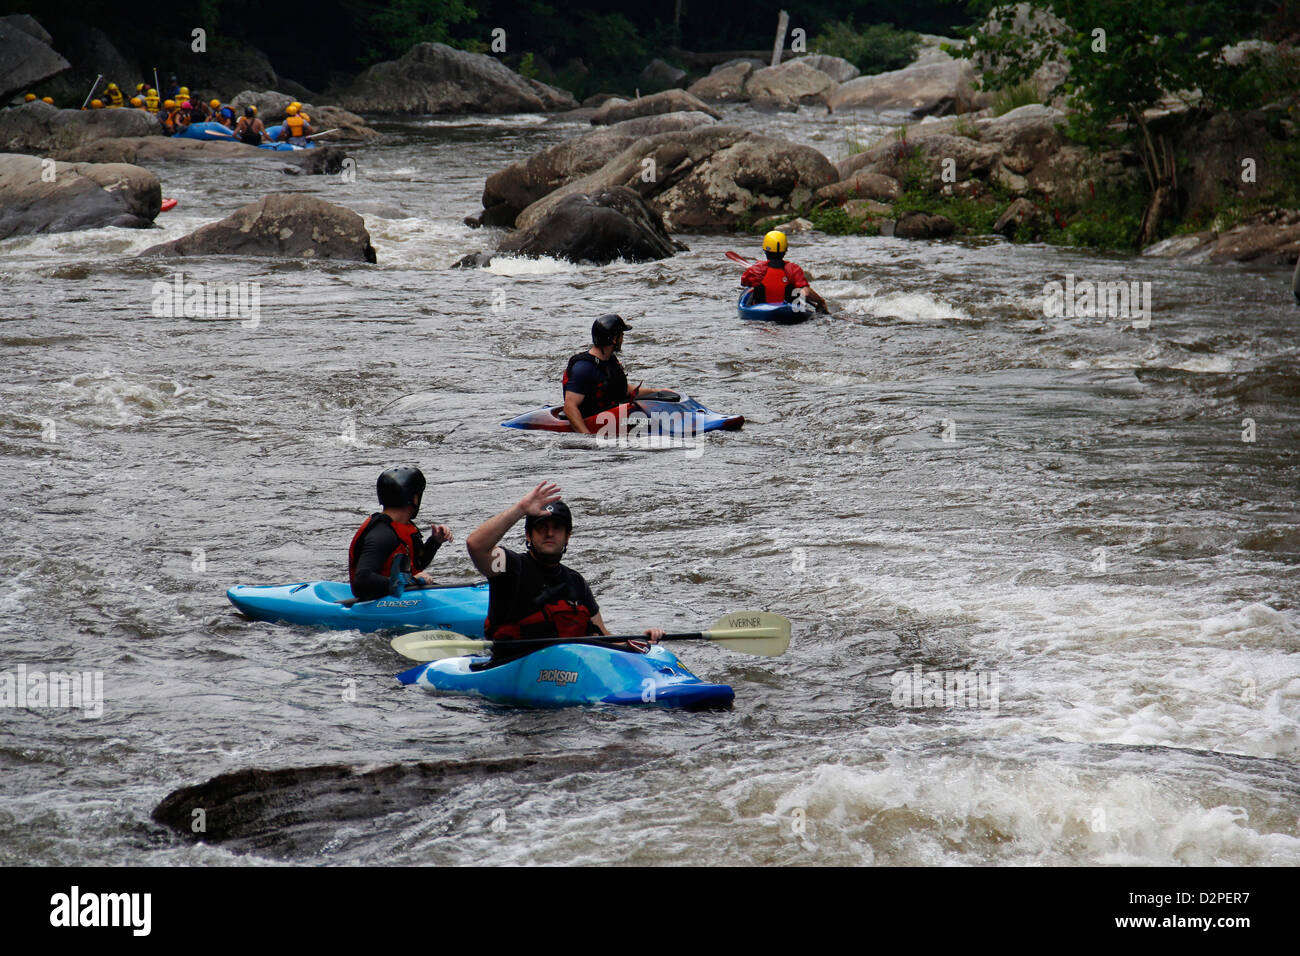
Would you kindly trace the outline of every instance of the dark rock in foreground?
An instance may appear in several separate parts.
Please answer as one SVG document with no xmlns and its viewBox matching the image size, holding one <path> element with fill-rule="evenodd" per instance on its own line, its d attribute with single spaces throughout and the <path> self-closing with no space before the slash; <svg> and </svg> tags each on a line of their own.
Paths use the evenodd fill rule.
<svg viewBox="0 0 1300 956">
<path fill-rule="evenodd" d="M 629 261 L 644 261 L 668 258 L 688 247 L 669 237 L 660 216 L 636 193 L 622 186 L 613 186 L 592 194 L 572 194 L 556 205 L 538 222 L 513 234 L 503 241 L 497 251 L 498 255 L 533 257 L 547 256 L 571 261 L 605 264 L 620 258 Z"/>
<path fill-rule="evenodd" d="M 226 219 L 204 226 L 187 236 L 148 248 L 141 255 L 189 256 L 194 255 L 233 255 L 291 257 L 376 262 L 376 255 L 361 216 L 345 208 L 314 197 L 298 194 L 272 194 L 239 209 Z"/>
<path fill-rule="evenodd" d="M 465 816 L 469 809 L 452 798 L 459 789 L 505 776 L 515 785 L 540 785 L 574 774 L 623 770 L 662 756 L 659 752 L 629 752 L 619 747 L 607 747 L 595 752 L 400 764 L 364 770 L 346 764 L 272 770 L 250 769 L 224 774 L 199 785 L 178 789 L 162 800 L 152 814 L 154 820 L 188 839 L 226 846 L 237 852 L 257 851 L 280 859 L 322 853 L 348 823 L 396 814 L 419 814 L 446 827 Z"/>
</svg>

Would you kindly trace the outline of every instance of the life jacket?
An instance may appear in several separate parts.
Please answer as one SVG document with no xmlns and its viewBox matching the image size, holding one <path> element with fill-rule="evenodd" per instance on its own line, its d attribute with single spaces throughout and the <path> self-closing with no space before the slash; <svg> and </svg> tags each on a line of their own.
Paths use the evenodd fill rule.
<svg viewBox="0 0 1300 956">
<path fill-rule="evenodd" d="M 524 557 L 520 590 L 526 594 L 532 591 L 536 593 L 528 613 L 515 620 L 499 623 L 493 622 L 489 613 L 484 623 L 485 636 L 490 640 L 505 640 L 547 637 L 580 638 L 599 633 L 592 623 L 590 609 L 579 600 L 583 597 L 579 590 L 580 576 L 566 568 L 561 568 L 561 577 L 548 588 L 540 568 L 532 563 L 534 559 Z"/>
<path fill-rule="evenodd" d="M 160 121 L 166 135 L 173 135 L 176 131 L 174 120 L 175 110 L 160 113 Z"/>
<path fill-rule="evenodd" d="M 386 514 L 379 512 L 367 517 L 355 534 L 349 546 L 348 566 L 349 574 L 349 583 L 355 585 L 355 576 L 360 557 L 363 540 L 367 532 L 378 523 L 388 523 L 399 539 L 399 544 L 386 559 L 381 570 L 384 575 L 391 574 L 393 561 L 399 555 L 404 554 L 408 556 L 407 568 L 412 574 L 416 569 L 416 551 L 415 536 L 419 534 L 418 529 L 414 524 L 393 522 Z"/>
<path fill-rule="evenodd" d="M 124 97 L 120 90 L 111 90 L 106 93 L 109 108 L 121 108 L 124 104 Z"/>
<path fill-rule="evenodd" d="M 192 118 L 189 110 L 184 108 L 178 108 L 172 113 L 171 118 L 173 125 L 178 132 L 185 129 L 190 125 Z"/>
<path fill-rule="evenodd" d="M 146 110 L 151 113 L 157 113 L 160 107 L 161 99 L 156 93 L 152 95 L 146 95 L 144 98 Z"/>
<path fill-rule="evenodd" d="M 291 138 L 303 137 L 306 124 L 302 117 L 298 115 L 286 117 L 283 123 L 284 128 L 288 130 Z"/>
<path fill-rule="evenodd" d="M 769 264 L 760 286 L 763 290 L 764 295 L 763 302 L 768 303 L 781 303 L 786 301 L 786 291 L 791 281 L 785 269 L 773 267 Z"/>
<path fill-rule="evenodd" d="M 568 361 L 562 380 L 562 388 L 568 385 L 572 371 L 575 365 L 583 361 L 590 362 L 595 365 L 599 376 L 594 395 L 585 395 L 580 407 L 582 417 L 587 418 L 628 401 L 628 385 L 625 372 L 615 356 L 608 361 L 602 362 L 585 350 L 572 356 Z"/>
</svg>

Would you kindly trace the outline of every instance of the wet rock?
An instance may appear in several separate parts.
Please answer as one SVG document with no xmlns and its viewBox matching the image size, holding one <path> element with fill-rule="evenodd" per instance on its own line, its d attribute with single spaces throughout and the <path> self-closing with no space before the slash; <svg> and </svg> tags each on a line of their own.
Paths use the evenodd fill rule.
<svg viewBox="0 0 1300 956">
<path fill-rule="evenodd" d="M 754 71 L 746 80 L 745 92 L 755 104 L 761 101 L 779 109 L 793 109 L 802 104 L 825 103 L 827 95 L 838 85 L 827 74 L 813 67 L 802 58 L 785 62 L 775 67 L 768 67 Z"/>
<path fill-rule="evenodd" d="M 671 65 L 659 58 L 654 58 L 638 76 L 638 82 L 640 86 L 649 89 L 660 90 L 674 88 L 685 88 L 688 75 L 686 71 Z"/>
<path fill-rule="evenodd" d="M 592 125 L 609 125 L 642 116 L 689 111 L 701 112 L 717 120 L 721 119 L 722 115 L 686 91 L 674 89 L 632 100 L 625 103 L 608 105 L 597 111 L 590 121 Z"/>
<path fill-rule="evenodd" d="M 996 221 L 993 227 L 993 232 L 1012 239 L 1022 227 L 1038 232 L 1046 226 L 1046 220 L 1042 210 L 1032 202 L 1024 198 L 1018 198 L 1012 202 Z"/>
<path fill-rule="evenodd" d="M 494 113 L 539 112 L 574 108 L 578 105 L 568 93 L 522 77 L 493 57 L 454 49 L 441 43 L 415 44 L 401 59 L 375 64 L 362 73 L 339 97 L 339 106 L 358 113 Z"/>
<path fill-rule="evenodd" d="M 744 101 L 748 99 L 748 94 L 744 91 L 746 82 L 756 69 L 748 60 L 742 60 L 730 65 L 717 68 L 708 76 L 698 80 L 689 87 L 687 92 L 703 101 L 713 102 Z"/>
<path fill-rule="evenodd" d="M 887 110 L 906 110 L 915 118 L 930 115 L 943 115 L 983 108 L 991 97 L 985 93 L 976 94 L 973 88 L 976 73 L 968 60 L 950 60 L 905 67 L 900 70 L 860 77 L 841 84 L 828 96 L 827 101 L 832 113 L 858 109 Z"/>
<path fill-rule="evenodd" d="M 23 92 L 32 86 L 69 68 L 71 63 L 51 47 L 52 37 L 29 15 L 15 14 L 0 18 L 0 100 L 12 93 Z"/>
<path fill-rule="evenodd" d="M 498 778 L 508 779 L 512 786 L 543 786 L 562 777 L 627 770 L 663 756 L 662 752 L 608 746 L 591 753 L 554 753 L 503 758 L 483 758 L 392 765 L 374 768 L 333 765 L 265 770 L 250 769 L 224 774 L 200 784 L 176 790 L 163 799 L 153 811 L 152 819 L 187 840 L 222 845 L 235 852 L 254 852 L 283 860 L 324 853 L 345 828 L 362 821 L 406 813 L 417 815 L 411 822 L 427 821 L 449 827 L 466 816 L 466 805 L 457 792 L 471 793 Z M 195 811 L 201 811 L 206 832 L 194 833 Z"/>
<path fill-rule="evenodd" d="M 230 140 L 197 140 L 157 136 L 102 139 L 76 149 L 51 151 L 52 158 L 75 162 L 113 162 L 143 165 L 181 160 L 228 161 L 291 168 L 295 173 L 318 174 L 339 173 L 348 154 L 341 148 L 324 147 L 290 152 L 265 150 Z"/>
<path fill-rule="evenodd" d="M 900 182 L 892 177 L 865 169 L 860 169 L 847 178 L 817 190 L 815 197 L 819 202 L 828 202 L 837 203 L 846 198 L 866 198 L 889 202 L 896 199 L 902 194 Z"/>
<path fill-rule="evenodd" d="M 869 199 L 849 199 L 844 202 L 842 207 L 847 214 L 854 218 L 859 218 L 882 216 L 891 212 L 892 206 Z"/>
<path fill-rule="evenodd" d="M 493 174 L 486 180 L 482 200 L 485 211 L 471 224 L 514 227 L 517 215 L 530 205 L 561 186 L 599 169 L 612 158 L 642 137 L 658 133 L 691 129 L 714 122 L 710 117 L 698 112 L 681 112 L 640 117 L 596 129 L 553 146 Z"/>
<path fill-rule="evenodd" d="M 151 114 L 135 109 L 87 110 L 58 109 L 39 100 L 0 111 L 0 151 L 44 154 L 73 149 L 105 138 L 162 135 L 157 122 Z"/>
<path fill-rule="evenodd" d="M 141 255 L 189 256 L 194 255 L 241 255 L 336 259 L 376 262 L 376 255 L 361 216 L 350 210 L 311 196 L 299 194 L 272 194 L 240 208 L 223 220 L 209 224 L 182 238 L 148 248 Z"/>
<path fill-rule="evenodd" d="M 823 155 L 812 148 L 732 126 L 717 124 L 679 132 L 667 132 L 639 139 L 595 172 L 571 182 L 527 207 L 516 220 L 524 228 L 544 217 L 550 207 L 570 193 L 595 191 L 609 186 L 624 185 L 641 195 L 663 218 L 669 231 L 724 231 L 742 227 L 746 221 L 766 215 L 788 213 L 808 205 L 815 190 L 836 180 L 835 169 Z"/>
<path fill-rule="evenodd" d="M 547 214 L 529 227 L 511 235 L 498 246 L 496 256 L 548 257 L 603 264 L 619 259 L 630 261 L 647 261 L 667 258 L 688 247 L 669 237 L 660 216 L 650 208 L 638 194 L 622 186 L 613 186 L 592 194 L 574 193 L 552 207 Z"/>
<path fill-rule="evenodd" d="M 827 75 L 836 83 L 843 83 L 856 78 L 860 75 L 860 70 L 853 64 L 847 60 L 839 57 L 822 54 L 814 54 L 798 57 L 798 62 L 803 63 Z"/>
<path fill-rule="evenodd" d="M 783 221 L 781 216 L 772 216 L 758 221 L 755 225 L 755 231 L 767 232 L 773 230 L 780 231 L 788 235 L 812 231 L 814 227 L 812 221 L 799 217 Z"/>
<path fill-rule="evenodd" d="M 955 230 L 955 224 L 944 216 L 914 211 L 903 213 L 896 222 L 893 233 L 897 238 L 918 239 L 930 239 L 951 236 Z"/>
<path fill-rule="evenodd" d="M 1196 261 L 1206 259 L 1216 240 L 1216 234 L 1210 231 L 1199 232 L 1174 236 L 1153 244 L 1142 250 L 1142 255 L 1157 258 L 1175 258 Z"/>
<path fill-rule="evenodd" d="M 608 104 L 612 101 L 627 102 L 627 98 L 615 93 L 599 93 L 588 97 L 581 102 L 581 107 L 585 109 L 597 109 Z"/>
<path fill-rule="evenodd" d="M 63 232 L 108 226 L 148 228 L 160 211 L 161 187 L 158 178 L 147 170 L 125 164 L 64 163 L 21 154 L 0 154 L 0 239 L 16 235 Z"/>
</svg>

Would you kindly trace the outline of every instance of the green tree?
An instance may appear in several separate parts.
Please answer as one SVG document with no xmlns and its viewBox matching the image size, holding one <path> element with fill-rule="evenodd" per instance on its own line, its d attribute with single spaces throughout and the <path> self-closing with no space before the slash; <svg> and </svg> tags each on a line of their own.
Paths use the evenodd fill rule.
<svg viewBox="0 0 1300 956">
<path fill-rule="evenodd" d="M 1171 92 L 1200 90 L 1202 107 L 1232 106 L 1231 98 L 1240 88 L 1240 70 L 1224 63 L 1221 48 L 1250 36 L 1260 25 L 1259 13 L 1237 0 L 1203 0 L 1191 5 L 1178 0 L 1146 0 L 1138 5 L 1129 0 L 1032 0 L 1027 5 L 1041 15 L 1026 17 L 1012 5 L 1001 5 L 995 0 L 975 0 L 971 7 L 990 16 L 972 32 L 960 56 L 976 57 L 997 67 L 984 73 L 985 85 L 998 90 L 1029 80 L 1042 64 L 1055 59 L 1069 64 L 1069 73 L 1056 88 L 1043 91 L 1045 100 L 1062 93 L 1073 111 L 1069 128 L 1078 139 L 1098 145 L 1113 140 L 1116 132 L 1128 139 L 1142 158 L 1151 196 L 1140 227 L 1140 245 L 1156 237 L 1162 219 L 1176 210 L 1176 161 L 1165 138 L 1153 135 L 1144 113 Z M 988 29 L 990 19 L 999 25 Z"/>
</svg>

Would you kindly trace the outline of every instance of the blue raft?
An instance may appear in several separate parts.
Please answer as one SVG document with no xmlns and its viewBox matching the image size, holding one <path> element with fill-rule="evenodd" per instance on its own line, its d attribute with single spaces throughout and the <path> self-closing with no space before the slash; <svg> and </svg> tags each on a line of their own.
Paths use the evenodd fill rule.
<svg viewBox="0 0 1300 956">
<path fill-rule="evenodd" d="M 390 596 L 370 601 L 356 601 L 347 582 L 318 581 L 284 585 L 238 585 L 228 589 L 227 597 L 238 610 L 254 620 L 306 625 L 334 629 L 354 629 L 362 631 L 428 629 L 449 630 L 472 637 L 481 637 L 488 606 L 488 586 L 485 582 L 470 586 L 440 586 L 407 590 L 400 596 Z"/>
<path fill-rule="evenodd" d="M 455 657 L 422 664 L 396 676 L 403 685 L 417 685 L 433 691 L 479 696 L 500 704 L 544 708 L 596 704 L 640 705 L 697 709 L 730 707 L 735 697 L 731 686 L 705 683 L 685 668 L 673 653 L 656 644 L 643 654 L 600 645 L 563 643 L 549 646 L 512 661 L 482 670 L 473 670 L 471 665 L 486 663 L 485 657 Z"/>
</svg>

